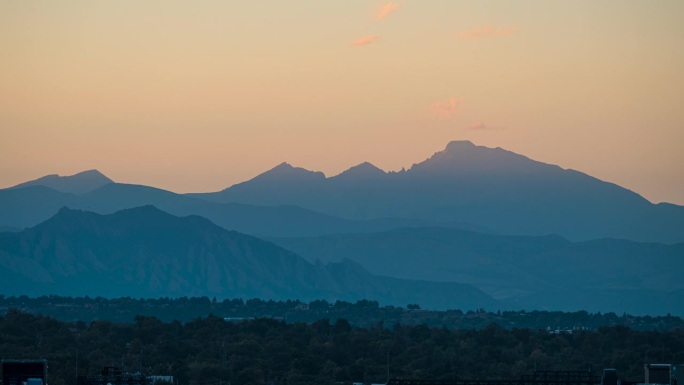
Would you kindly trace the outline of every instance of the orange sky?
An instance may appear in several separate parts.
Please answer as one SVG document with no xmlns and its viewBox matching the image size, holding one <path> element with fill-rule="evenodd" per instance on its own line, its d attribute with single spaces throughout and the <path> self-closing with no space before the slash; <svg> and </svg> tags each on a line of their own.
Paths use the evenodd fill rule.
<svg viewBox="0 0 684 385">
<path fill-rule="evenodd" d="M 386 170 L 397 170 L 423 160 L 455 139 L 467 139 L 481 145 L 505 148 L 545 162 L 579 170 L 631 189 L 651 200 L 684 204 L 684 22 L 684 1 L 469 1 L 435 0 L 380 1 L 370 0 L 270 2 L 184 1 L 40 1 L 6 0 L 0 4 L 0 188 L 52 173 L 67 175 L 95 167 L 116 181 L 145 184 L 180 192 L 218 190 L 251 177 L 284 161 L 331 175 L 367 160 Z"/>
</svg>

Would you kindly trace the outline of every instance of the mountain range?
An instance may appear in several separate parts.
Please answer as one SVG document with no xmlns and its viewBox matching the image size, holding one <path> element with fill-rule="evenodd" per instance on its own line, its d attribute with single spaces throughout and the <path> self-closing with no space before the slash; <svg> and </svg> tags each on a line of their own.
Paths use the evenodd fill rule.
<svg viewBox="0 0 684 385">
<path fill-rule="evenodd" d="M 101 173 L 97 170 L 88 170 L 69 176 L 62 176 L 55 174 L 49 175 L 13 186 L 12 189 L 18 189 L 33 186 L 44 186 L 63 193 L 83 194 L 113 182 L 113 181 Z"/>
<path fill-rule="evenodd" d="M 671 245 L 611 239 L 572 242 L 559 236 L 506 236 L 443 228 L 412 228 L 365 234 L 345 234 L 305 238 L 279 238 L 271 241 L 311 261 L 333 263 L 351 258 L 373 273 L 408 279 L 466 283 L 474 286 L 512 307 L 528 309 L 576 311 L 580 310 L 638 314 L 684 314 L 684 281 L 680 278 L 684 267 L 684 243 Z"/>
<path fill-rule="evenodd" d="M 414 302 L 426 307 L 450 307 L 455 303 L 483 307 L 565 310 L 626 311 L 638 314 L 684 314 L 684 288 L 677 274 L 684 266 L 684 207 L 665 203 L 653 204 L 634 192 L 585 174 L 536 161 L 499 148 L 488 148 L 461 141 L 449 143 L 445 149 L 401 172 L 386 172 L 366 162 L 333 177 L 283 163 L 252 179 L 215 193 L 179 194 L 148 186 L 117 183 L 95 170 L 66 177 L 52 175 L 0 190 L 0 277 L 1 293 L 158 296 L 203 295 L 279 298 L 376 299 L 399 305 Z M 448 298 L 449 291 L 471 294 Z M 184 269 L 168 261 L 184 261 Z M 176 245 L 187 234 L 193 236 Z"/>
<path fill-rule="evenodd" d="M 0 233 L 0 279 L 4 295 L 43 295 L 47 294 L 70 295 L 152 297 L 208 296 L 224 298 L 236 298 L 357 300 L 368 299 L 380 301 L 385 304 L 405 305 L 409 303 L 421 303 L 434 308 L 476 308 L 484 306 L 498 306 L 496 301 L 479 290 L 469 285 L 399 279 L 372 275 L 350 260 L 329 264 L 312 264 L 293 253 L 266 241 L 240 233 L 226 230 L 199 216 L 175 217 L 150 205 L 105 215 L 64 208 L 50 219 L 32 228 L 16 233 Z"/>
<path fill-rule="evenodd" d="M 196 197 L 217 202 L 229 202 L 259 205 L 294 205 L 330 215 L 351 219 L 369 219 L 396 217 L 438 222 L 444 221 L 466 223 L 503 234 L 530 235 L 558 234 L 572 240 L 585 240 L 608 237 L 634 240 L 672 243 L 684 241 L 684 207 L 670 204 L 653 204 L 638 194 L 614 184 L 602 181 L 580 172 L 542 163 L 500 148 L 487 148 L 465 141 L 454 141 L 428 159 L 401 172 L 384 172 L 367 162 L 327 179 L 323 173 L 310 171 L 284 163 L 252 179 L 215 193 L 191 194 Z"/>
<path fill-rule="evenodd" d="M 667 203 L 653 204 L 634 192 L 576 171 L 542 163 L 502 149 L 478 146 L 466 141 L 456 141 L 426 160 L 400 172 L 385 172 L 369 163 L 363 163 L 329 179 L 323 173 L 310 171 L 283 163 L 252 179 L 215 193 L 178 194 L 152 187 L 117 183 L 94 170 L 67 177 L 49 176 L 0 190 L 0 228 L 19 229 L 36 225 L 52 216 L 63 206 L 103 213 L 144 205 L 154 205 L 175 215 L 201 215 L 226 228 L 266 237 L 295 237 L 381 231 L 405 227 L 445 227 L 511 235 L 542 235 L 557 234 L 574 241 L 611 237 L 636 241 L 674 243 L 684 241 L 684 207 Z"/>
<path fill-rule="evenodd" d="M 78 194 L 61 192 L 46 186 L 38 185 L 0 190 L 0 229 L 17 230 L 37 225 L 53 216 L 63 207 L 88 210 L 102 214 L 109 214 L 119 210 L 147 205 L 152 205 L 175 215 L 198 215 L 206 217 L 222 227 L 258 236 L 283 237 L 309 236 L 340 233 L 381 231 L 398 228 L 436 225 L 446 227 L 488 231 L 482 227 L 460 222 L 438 222 L 415 219 L 387 218 L 368 220 L 355 220 L 345 219 L 294 206 L 262 206 L 234 203 L 216 203 L 147 186 L 118 183 L 109 183 L 86 193 Z"/>
</svg>

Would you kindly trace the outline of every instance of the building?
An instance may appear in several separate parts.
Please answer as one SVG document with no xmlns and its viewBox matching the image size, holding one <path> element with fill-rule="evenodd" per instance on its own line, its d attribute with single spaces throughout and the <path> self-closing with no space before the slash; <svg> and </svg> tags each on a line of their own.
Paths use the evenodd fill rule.
<svg viewBox="0 0 684 385">
<path fill-rule="evenodd" d="M 679 385 L 684 385 L 684 365 L 664 364 L 644 364 L 645 384 L 656 384 Z"/>
<path fill-rule="evenodd" d="M 2 385 L 47 385 L 48 377 L 47 359 L 30 359 L 24 360 L 4 359 L 1 361 L 2 381 Z"/>
<path fill-rule="evenodd" d="M 122 368 L 114 367 L 104 367 L 99 376 L 78 376 L 78 385 L 151 385 L 152 381 L 145 375 L 140 373 L 133 373 L 123 372 Z"/>
</svg>

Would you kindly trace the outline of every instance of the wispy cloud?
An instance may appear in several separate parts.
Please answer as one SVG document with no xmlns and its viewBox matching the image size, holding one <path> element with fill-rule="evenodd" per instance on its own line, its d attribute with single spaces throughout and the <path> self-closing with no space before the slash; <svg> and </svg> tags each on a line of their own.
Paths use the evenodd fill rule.
<svg viewBox="0 0 684 385">
<path fill-rule="evenodd" d="M 356 46 L 361 46 L 369 44 L 375 42 L 379 39 L 379 37 L 374 35 L 369 35 L 360 38 L 353 42 L 352 44 Z"/>
<path fill-rule="evenodd" d="M 450 118 L 453 114 L 458 108 L 462 100 L 455 97 L 451 97 L 446 100 L 433 103 L 430 109 L 433 116 L 438 117 L 446 118 Z"/>
<path fill-rule="evenodd" d="M 478 122 L 468 127 L 469 129 L 474 130 L 487 130 L 498 129 L 502 129 L 505 127 L 494 126 L 488 125 L 483 122 Z"/>
<path fill-rule="evenodd" d="M 463 31 L 459 34 L 462 39 L 473 39 L 487 37 L 502 36 L 506 36 L 511 35 L 517 32 L 517 28 L 511 27 L 502 28 L 488 27 L 483 27 L 485 28 L 480 28 Z"/>
<path fill-rule="evenodd" d="M 391 13 L 400 7 L 399 3 L 394 3 L 390 1 L 386 4 L 382 6 L 382 7 L 378 12 L 376 16 L 376 20 L 381 20 L 388 16 Z"/>
</svg>

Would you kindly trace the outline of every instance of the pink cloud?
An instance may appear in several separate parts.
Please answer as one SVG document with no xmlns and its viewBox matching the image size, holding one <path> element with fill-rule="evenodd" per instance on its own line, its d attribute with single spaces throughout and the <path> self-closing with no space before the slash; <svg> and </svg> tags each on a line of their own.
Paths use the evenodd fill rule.
<svg viewBox="0 0 684 385">
<path fill-rule="evenodd" d="M 469 30 L 460 32 L 460 37 L 463 39 L 472 39 L 486 37 L 502 36 L 506 36 L 511 35 L 517 32 L 517 28 L 512 27 L 502 28 L 486 27 L 484 28 L 473 29 Z"/>
<path fill-rule="evenodd" d="M 369 44 L 374 42 L 378 40 L 380 38 L 377 36 L 373 35 L 369 35 L 361 38 L 353 42 L 352 44 L 356 46 L 361 46 Z"/>
<path fill-rule="evenodd" d="M 390 1 L 381 8 L 377 14 L 376 18 L 377 20 L 381 20 L 400 7 L 400 5 L 396 3 L 394 3 Z"/>
<path fill-rule="evenodd" d="M 451 97 L 447 99 L 448 100 L 433 103 L 431 106 L 431 111 L 433 116 L 437 117 L 450 118 L 457 109 L 462 101 L 462 100 L 455 97 Z"/>
</svg>

